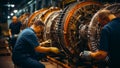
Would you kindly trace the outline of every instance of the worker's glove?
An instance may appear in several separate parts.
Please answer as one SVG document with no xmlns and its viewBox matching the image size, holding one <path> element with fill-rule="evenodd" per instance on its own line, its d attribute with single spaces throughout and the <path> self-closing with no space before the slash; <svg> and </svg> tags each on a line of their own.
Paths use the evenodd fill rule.
<svg viewBox="0 0 120 68">
<path fill-rule="evenodd" d="M 90 51 L 84 51 L 82 52 L 81 52 L 79 56 L 83 59 L 90 61 L 92 58 L 90 53 L 92 52 Z"/>
<path fill-rule="evenodd" d="M 56 53 L 56 54 L 60 52 L 58 48 L 54 47 L 50 47 L 50 52 Z"/>
</svg>

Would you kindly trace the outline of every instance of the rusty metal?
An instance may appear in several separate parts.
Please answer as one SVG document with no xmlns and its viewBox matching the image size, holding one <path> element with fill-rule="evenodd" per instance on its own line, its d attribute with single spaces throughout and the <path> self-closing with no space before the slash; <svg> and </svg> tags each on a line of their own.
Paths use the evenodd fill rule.
<svg viewBox="0 0 120 68">
<path fill-rule="evenodd" d="M 79 53 L 85 49 L 87 49 L 87 26 L 89 23 L 91 19 L 94 14 L 95 13 L 101 8 L 101 4 L 100 4 L 96 2 L 77 2 L 79 3 L 74 3 L 68 6 L 62 11 L 61 12 L 59 8 L 50 8 L 37 14 L 37 16 L 34 16 L 35 20 L 41 19 L 46 26 L 45 25 L 45 30 L 43 34 L 43 40 L 50 39 L 52 40 L 52 46 L 58 47 L 60 50 L 64 51 L 66 56 L 68 60 L 70 59 L 74 64 L 78 62 L 79 60 L 80 62 L 79 57 Z"/>
<path fill-rule="evenodd" d="M 60 35 L 60 42 L 63 46 L 64 50 L 67 51 L 68 55 L 72 56 L 70 57 L 75 57 L 75 56 L 77 57 L 81 51 L 84 51 L 82 50 L 87 49 L 87 37 L 86 33 L 87 35 L 86 31 L 87 33 L 86 29 L 87 31 L 87 26 L 89 23 L 91 19 L 94 14 L 95 13 L 100 9 L 101 5 L 100 3 L 92 2 L 77 2 L 79 3 L 75 3 L 67 7 L 67 9 L 63 11 L 63 16 L 61 16 L 60 22 L 62 23 L 58 23 L 62 26 L 58 26 L 59 30 L 58 32 L 60 32 L 59 37 Z"/>
<path fill-rule="evenodd" d="M 57 47 L 61 50 L 65 52 L 65 55 L 70 64 L 76 64 L 80 62 L 79 53 L 84 50 L 89 48 L 87 44 L 88 44 L 87 33 L 88 26 L 90 22 L 93 15 L 101 8 L 101 4 L 96 2 L 76 2 L 78 3 L 73 3 L 68 6 L 62 11 L 58 8 L 54 7 L 52 7 L 48 9 L 43 9 L 39 10 L 31 15 L 29 19 L 27 24 L 28 24 L 29 27 L 35 20 L 42 20 L 45 25 L 45 29 L 42 35 L 42 41 L 45 40 L 50 39 L 52 40 L 52 44 L 50 45 Z"/>
<path fill-rule="evenodd" d="M 50 45 L 55 46 L 59 48 L 61 48 L 59 46 L 58 37 L 56 33 L 57 29 L 56 31 L 56 26 L 58 23 L 58 19 L 57 19 L 60 13 L 60 11 L 59 11 L 52 13 L 47 20 L 45 24 L 46 24 L 46 27 L 44 33 L 44 38 L 45 40 L 50 39 L 52 40 L 52 44 Z"/>
<path fill-rule="evenodd" d="M 23 29 L 27 27 L 28 17 L 29 19 L 30 13 L 25 13 L 19 17 L 18 20 L 21 21 L 22 25 L 21 29 Z"/>
<path fill-rule="evenodd" d="M 53 24 L 55 24 L 55 23 L 52 23 L 53 20 L 54 20 L 54 18 L 56 18 L 56 16 L 58 16 L 60 11 L 60 8 L 57 7 L 44 8 L 44 9 L 40 9 L 40 10 L 34 12 L 30 17 L 28 21 L 28 23 L 27 23 L 29 27 L 30 25 L 32 25 L 36 20 L 41 20 L 47 26 L 45 27 L 44 36 L 43 33 L 41 35 L 43 35 L 42 37 L 39 38 L 42 38 L 41 41 L 47 40 L 45 40 L 50 38 L 50 35 L 53 35 L 51 34 L 49 35 L 49 38 L 48 37 L 47 35 L 49 34 L 49 32 L 52 32 L 52 30 L 51 29 L 53 29 L 51 26 L 55 26 Z M 57 15 L 56 13 L 58 13 Z M 49 28 L 51 28 L 50 30 Z M 51 19 L 51 18 L 53 18 Z M 46 35 L 47 34 L 47 35 Z M 47 37 L 46 36 L 47 36 Z"/>
<path fill-rule="evenodd" d="M 37 20 L 42 20 L 44 23 L 46 21 L 50 14 L 56 11 L 59 11 L 60 9 L 56 7 L 52 7 L 48 9 L 48 8 L 41 9 L 37 11 L 34 12 L 30 17 L 27 24 L 29 25 L 27 26 L 33 25 L 31 24 Z"/>
<path fill-rule="evenodd" d="M 28 23 L 28 27 L 30 27 L 35 20 L 35 19 L 37 15 L 42 13 L 44 11 L 48 9 L 45 8 L 43 9 L 39 9 L 41 10 L 36 11 L 32 14 L 31 15 L 29 18 Z"/>
<path fill-rule="evenodd" d="M 41 19 L 45 24 L 46 22 L 46 21 L 52 13 L 59 11 L 60 11 L 60 8 L 56 7 L 52 7 L 48 9 L 48 11 L 42 14 Z"/>
<path fill-rule="evenodd" d="M 33 24 L 36 20 L 42 20 L 45 25 L 45 29 L 42 35 L 42 41 L 45 40 L 50 39 L 52 40 L 52 44 L 50 45 L 57 47 L 64 52 L 65 52 L 65 56 L 70 64 L 76 65 L 77 68 L 77 63 L 81 63 L 80 56 L 79 58 L 79 53 L 83 51 L 84 50 L 89 50 L 94 51 L 98 50 L 100 36 L 101 26 L 100 26 L 98 21 L 97 20 L 97 13 L 99 12 L 98 10 L 102 7 L 100 3 L 94 2 L 76 2 L 78 3 L 73 3 L 68 6 L 62 11 L 58 8 L 54 7 L 49 8 L 41 9 L 33 13 L 28 20 L 28 21 L 27 25 L 29 26 Z M 120 4 L 114 4 L 104 8 L 105 9 L 111 10 L 117 17 L 120 17 Z M 57 63 L 66 68 L 70 68 L 71 67 L 66 64 L 64 64 L 50 57 L 47 57 L 47 58 L 56 63 Z M 20 18 L 22 22 L 25 18 L 25 17 L 23 14 Z"/>
</svg>

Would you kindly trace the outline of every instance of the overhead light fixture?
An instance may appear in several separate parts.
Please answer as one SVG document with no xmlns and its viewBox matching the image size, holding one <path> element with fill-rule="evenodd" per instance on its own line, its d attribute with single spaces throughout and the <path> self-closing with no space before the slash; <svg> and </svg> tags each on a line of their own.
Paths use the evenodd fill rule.
<svg viewBox="0 0 120 68">
<path fill-rule="evenodd" d="M 10 16 L 8 16 L 8 19 L 10 19 Z"/>
<path fill-rule="evenodd" d="M 6 4 L 3 6 L 12 7 L 12 8 L 16 6 L 13 4 Z"/>
<path fill-rule="evenodd" d="M 13 4 L 11 4 L 11 7 L 15 7 L 15 5 Z"/>
<path fill-rule="evenodd" d="M 13 16 L 15 14 L 11 13 L 10 15 Z"/>
<path fill-rule="evenodd" d="M 12 11 L 15 13 L 16 13 L 19 11 L 17 10 Z"/>
<path fill-rule="evenodd" d="M 31 4 L 32 2 L 32 0 L 27 3 L 27 4 Z"/>
<path fill-rule="evenodd" d="M 5 5 L 9 7 L 10 7 L 10 4 Z"/>
</svg>

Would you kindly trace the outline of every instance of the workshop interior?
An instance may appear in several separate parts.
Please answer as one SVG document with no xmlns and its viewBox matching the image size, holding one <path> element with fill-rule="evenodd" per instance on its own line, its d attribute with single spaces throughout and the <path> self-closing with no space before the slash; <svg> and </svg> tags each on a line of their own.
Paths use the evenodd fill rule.
<svg viewBox="0 0 120 68">
<path fill-rule="evenodd" d="M 12 45 L 10 43 L 11 37 L 9 34 L 9 27 L 11 23 L 14 16 L 16 16 L 21 23 L 22 24 L 21 28 L 20 33 L 27 28 L 29 28 L 38 20 L 43 21 L 41 22 L 45 25 L 43 31 L 36 35 L 39 43 L 49 40 L 50 43 L 41 46 L 48 47 L 55 47 L 59 49 L 59 53 L 54 53 L 50 52 L 46 53 L 46 57 L 42 58 L 44 59 L 39 60 L 39 62 L 45 65 L 45 68 L 109 68 L 108 63 L 109 60 L 106 60 L 100 63 L 100 62 L 94 59 L 92 59 L 88 56 L 88 51 L 95 52 L 99 50 L 100 43 L 100 39 L 102 28 L 104 26 L 101 26 L 98 20 L 98 15 L 99 11 L 104 10 L 108 10 L 113 13 L 116 17 L 120 18 L 120 0 L 0 0 L 0 68 L 22 68 L 13 63 L 12 59 L 13 51 Z M 19 33 L 16 37 L 17 41 L 19 37 Z M 84 53 L 86 54 L 82 56 L 83 52 Z M 17 45 L 15 41 L 15 46 Z M 103 65 L 104 67 L 101 66 Z M 33 68 L 35 67 L 30 67 Z"/>
</svg>

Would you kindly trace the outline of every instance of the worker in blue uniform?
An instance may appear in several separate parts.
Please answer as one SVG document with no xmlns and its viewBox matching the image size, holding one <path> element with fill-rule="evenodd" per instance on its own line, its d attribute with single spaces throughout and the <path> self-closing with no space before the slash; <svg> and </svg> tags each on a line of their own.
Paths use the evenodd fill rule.
<svg viewBox="0 0 120 68">
<path fill-rule="evenodd" d="M 13 16 L 12 19 L 12 21 L 9 26 L 9 37 L 10 35 L 9 46 L 11 50 L 12 50 L 16 42 L 16 40 L 18 36 L 19 32 L 20 33 L 22 25 L 20 21 L 17 20 L 19 19 L 15 16 Z"/>
<path fill-rule="evenodd" d="M 119 64 L 120 58 L 120 53 L 119 55 L 120 49 L 120 18 L 118 18 L 112 13 L 108 10 L 101 10 L 100 12 L 99 10 L 98 16 L 98 20 L 103 27 L 101 31 L 100 37 L 100 41 L 99 50 L 95 52 L 88 51 L 84 51 L 81 56 L 84 56 L 88 58 L 89 57 L 90 59 L 90 57 L 95 59 L 98 60 L 104 60 L 109 63 L 109 65 L 108 63 L 109 68 L 120 68 L 120 62 Z M 106 60 L 106 58 L 108 58 L 109 56 L 109 59 Z"/>
<path fill-rule="evenodd" d="M 39 44 L 38 39 L 36 35 L 37 34 L 44 30 L 44 24 L 39 20 L 35 22 L 34 22 L 32 26 L 29 28 L 24 29 L 20 34 L 16 42 L 15 46 L 13 50 L 12 59 L 15 65 L 16 65 L 22 68 L 45 68 L 45 64 L 44 66 L 43 64 L 39 62 L 39 59 L 41 56 L 38 57 L 38 53 L 46 53 L 48 52 L 59 53 L 59 49 L 55 47 L 46 47 L 40 46 L 46 44 L 46 43 L 50 43 L 51 42 L 47 40 L 47 41 L 40 43 Z"/>
</svg>

